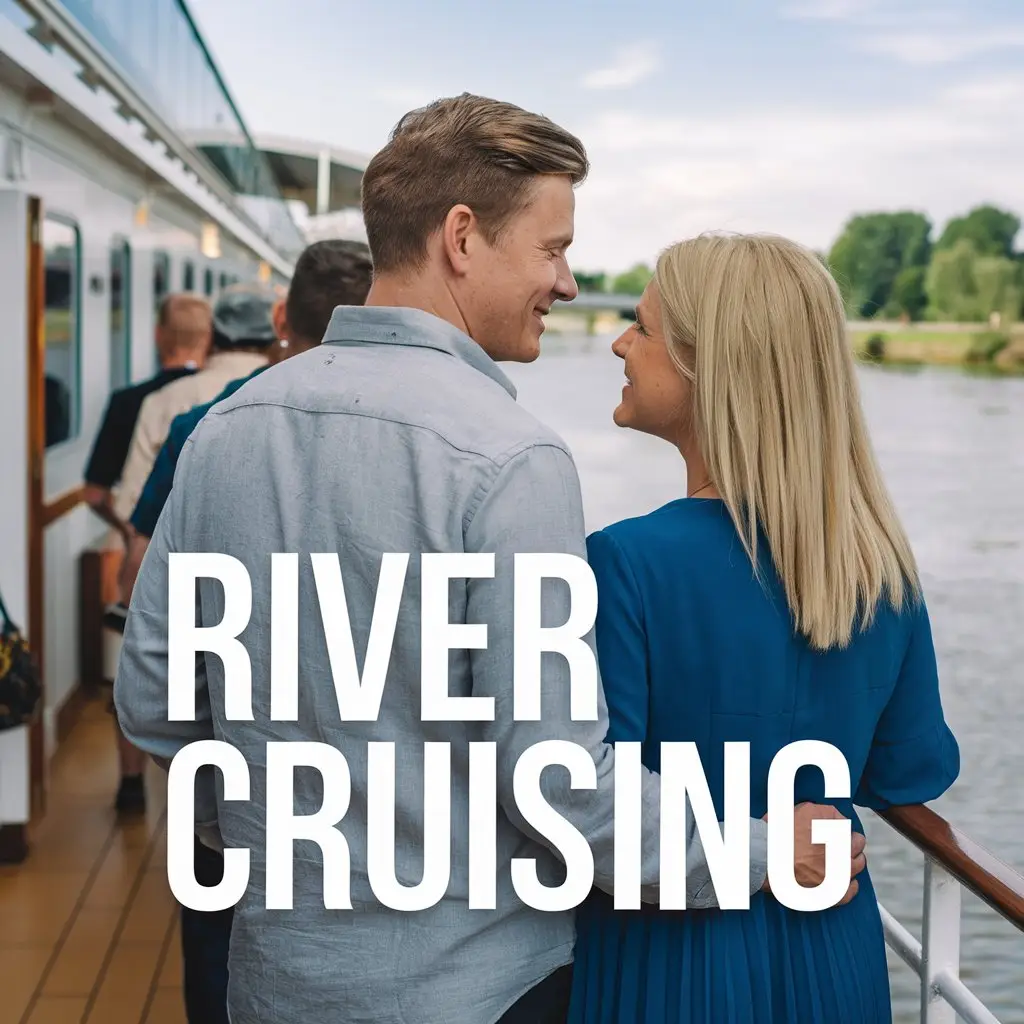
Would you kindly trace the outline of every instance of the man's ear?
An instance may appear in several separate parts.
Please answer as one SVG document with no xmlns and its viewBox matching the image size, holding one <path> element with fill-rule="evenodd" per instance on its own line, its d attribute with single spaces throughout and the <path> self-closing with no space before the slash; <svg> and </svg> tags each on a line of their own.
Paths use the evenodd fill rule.
<svg viewBox="0 0 1024 1024">
<path fill-rule="evenodd" d="M 476 216 L 470 208 L 462 203 L 451 208 L 445 219 L 441 232 L 441 246 L 447 261 L 453 272 L 460 276 L 468 272 L 470 260 L 476 247 L 480 241 L 479 226 Z"/>
</svg>

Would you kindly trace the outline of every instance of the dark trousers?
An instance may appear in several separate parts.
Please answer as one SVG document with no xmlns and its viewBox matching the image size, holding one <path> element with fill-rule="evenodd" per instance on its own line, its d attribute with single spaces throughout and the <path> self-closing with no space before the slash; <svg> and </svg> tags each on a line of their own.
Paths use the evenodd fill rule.
<svg viewBox="0 0 1024 1024">
<path fill-rule="evenodd" d="M 228 1024 L 227 1008 L 228 960 L 233 908 L 221 911 L 199 912 L 181 907 L 181 925 L 185 1007 L 188 1024 Z M 223 855 L 205 846 L 196 838 L 194 845 L 195 877 L 200 884 L 210 886 L 218 885 L 223 876 Z"/>
<path fill-rule="evenodd" d="M 565 1024 L 568 1016 L 572 984 L 572 964 L 561 967 L 524 994 L 499 1020 L 497 1024 Z"/>
</svg>

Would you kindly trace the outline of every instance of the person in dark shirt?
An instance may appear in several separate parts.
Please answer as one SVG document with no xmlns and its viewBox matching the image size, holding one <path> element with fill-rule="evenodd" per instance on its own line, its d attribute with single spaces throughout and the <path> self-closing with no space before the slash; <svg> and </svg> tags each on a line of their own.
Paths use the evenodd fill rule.
<svg viewBox="0 0 1024 1024">
<path fill-rule="evenodd" d="M 131 509 L 118 502 L 115 488 L 121 477 L 142 403 L 147 396 L 184 375 L 194 373 L 205 360 L 212 338 L 212 321 L 209 303 L 203 298 L 185 294 L 167 296 L 161 305 L 155 335 L 160 371 L 144 382 L 115 391 L 110 395 L 102 423 L 85 469 L 85 500 L 95 513 L 118 533 L 126 549 L 130 535 L 127 519 Z M 119 813 L 138 814 L 145 811 L 144 769 L 147 758 L 124 738 L 114 716 L 120 767 L 120 782 L 114 806 Z"/>
<path fill-rule="evenodd" d="M 363 305 L 373 277 L 368 246 L 338 239 L 311 244 L 298 259 L 286 300 L 274 309 L 274 328 L 279 340 L 271 356 L 270 365 L 320 345 L 336 305 Z M 203 913 L 182 906 L 181 926 L 185 1001 L 188 1024 L 227 1024 L 228 956 L 234 909 Z M 249 375 L 231 382 L 215 399 L 176 416 L 130 519 L 131 533 L 125 579 L 131 589 L 157 522 L 171 492 L 176 464 L 186 441 L 208 410 L 269 367 L 261 367 Z M 223 854 L 195 838 L 194 849 L 195 875 L 200 885 L 217 886 L 223 876 Z M 195 495 L 194 500 L 202 502 L 202 495 Z"/>
<path fill-rule="evenodd" d="M 156 346 L 161 368 L 154 376 L 138 384 L 117 390 L 110 395 L 104 417 L 85 470 L 86 503 L 127 541 L 127 523 L 118 513 L 114 493 L 127 457 L 139 412 L 145 397 L 184 375 L 193 373 L 203 364 L 212 337 L 210 306 L 203 298 L 183 294 L 168 296 L 161 305 L 156 332 Z"/>
</svg>

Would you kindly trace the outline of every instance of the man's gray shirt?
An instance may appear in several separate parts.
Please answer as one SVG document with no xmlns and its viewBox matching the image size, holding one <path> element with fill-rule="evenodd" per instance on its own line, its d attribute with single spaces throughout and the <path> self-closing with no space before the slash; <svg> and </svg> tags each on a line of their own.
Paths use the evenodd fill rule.
<svg viewBox="0 0 1024 1024">
<path fill-rule="evenodd" d="M 584 746 L 596 764 L 597 789 L 571 789 L 567 770 L 552 766 L 543 775 L 544 798 L 584 836 L 593 852 L 595 885 L 612 892 L 614 866 L 614 750 L 603 742 L 608 723 L 600 685 L 596 722 L 570 719 L 570 663 L 559 654 L 543 654 L 541 721 L 513 721 L 514 554 L 558 552 L 587 557 L 578 473 L 563 441 L 517 404 L 512 383 L 478 345 L 449 323 L 420 310 L 381 307 L 337 308 L 322 346 L 265 371 L 208 412 L 186 445 L 132 598 L 115 688 L 116 711 L 128 740 L 158 758 L 169 759 L 191 741 L 216 738 L 241 750 L 250 766 L 250 801 L 224 801 L 219 772 L 198 779 L 196 818 L 215 821 L 225 846 L 251 850 L 250 884 L 236 907 L 231 945 L 229 1001 L 232 1024 L 308 1024 L 311 1020 L 391 1024 L 491 1024 L 530 987 L 573 957 L 573 911 L 535 911 L 512 888 L 512 859 L 535 859 L 540 882 L 556 886 L 566 874 L 558 856 L 517 812 L 512 776 L 520 753 L 538 741 L 558 739 Z M 294 910 L 266 910 L 265 814 L 267 742 L 294 740 L 321 742 L 342 752 L 352 780 L 348 811 L 337 827 L 348 842 L 352 909 L 324 909 L 322 859 L 318 845 L 301 839 L 294 846 Z M 220 552 L 240 560 L 252 581 L 252 613 L 241 638 L 251 663 L 253 721 L 226 720 L 224 666 L 216 654 L 196 658 L 196 722 L 168 722 L 168 554 L 174 552 Z M 376 899 L 369 877 L 391 866 L 367 862 L 368 742 L 395 744 L 395 879 L 410 887 L 422 879 L 424 831 L 423 743 L 451 743 L 451 876 L 444 897 L 427 911 L 393 911 Z M 357 662 L 362 671 L 384 552 L 411 554 L 377 722 L 341 720 L 310 554 L 338 553 Z M 487 647 L 450 652 L 447 690 L 452 697 L 493 697 L 494 721 L 421 721 L 420 555 L 438 552 L 494 552 L 494 577 L 451 580 L 448 621 L 487 624 Z M 271 554 L 299 553 L 298 721 L 270 721 Z M 469 744 L 490 741 L 497 747 L 496 910 L 469 909 Z M 643 770 L 641 796 L 643 829 L 641 871 L 644 900 L 658 901 L 660 780 Z M 687 811 L 688 906 L 714 906 L 715 898 L 699 838 Z M 316 769 L 300 767 L 295 774 L 295 814 L 314 814 L 324 790 Z M 197 623 L 215 626 L 224 614 L 224 588 L 208 578 L 197 587 Z M 544 591 L 544 625 L 560 625 L 569 618 L 569 587 L 551 582 Z M 764 823 L 751 822 L 750 888 L 756 891 L 767 872 Z"/>
</svg>

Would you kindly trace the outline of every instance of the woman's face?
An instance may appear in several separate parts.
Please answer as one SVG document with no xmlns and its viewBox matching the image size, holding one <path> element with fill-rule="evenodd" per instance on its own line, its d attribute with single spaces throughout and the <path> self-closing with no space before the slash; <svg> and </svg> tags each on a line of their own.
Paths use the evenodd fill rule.
<svg viewBox="0 0 1024 1024">
<path fill-rule="evenodd" d="M 651 281 L 636 308 L 637 321 L 613 342 L 612 351 L 623 360 L 626 379 L 621 402 L 612 415 L 616 424 L 660 437 L 679 447 L 686 445 L 690 432 L 690 401 L 692 386 L 678 371 L 670 358 L 663 330 L 661 304 L 656 284 Z"/>
</svg>

